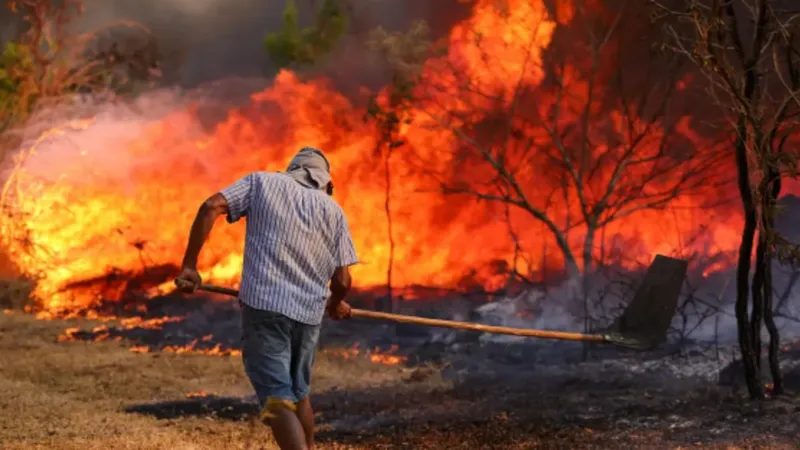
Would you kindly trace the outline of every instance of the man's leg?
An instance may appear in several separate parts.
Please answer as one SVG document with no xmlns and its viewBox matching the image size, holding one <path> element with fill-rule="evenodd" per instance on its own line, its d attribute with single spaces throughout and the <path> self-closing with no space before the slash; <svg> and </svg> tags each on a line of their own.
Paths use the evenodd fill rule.
<svg viewBox="0 0 800 450">
<path fill-rule="evenodd" d="M 314 434 L 314 414 L 309 395 L 308 395 L 297 403 L 296 415 L 302 427 L 307 445 L 309 449 L 313 448 Z"/>
<path fill-rule="evenodd" d="M 295 411 L 296 411 L 294 404 L 284 405 L 273 404 L 266 405 L 265 418 L 267 423 L 273 431 L 273 435 L 281 450 L 309 450 L 304 429 Z"/>
<path fill-rule="evenodd" d="M 316 349 L 319 337 L 320 327 L 297 323 L 292 338 L 292 351 L 291 374 L 293 386 L 293 393 L 298 400 L 296 413 L 304 431 L 308 447 L 313 449 L 314 433 L 314 414 L 310 398 L 311 371 L 315 358 Z"/>
<path fill-rule="evenodd" d="M 246 373 L 255 390 L 262 408 L 261 419 L 271 427 L 276 441 L 282 450 L 304 450 L 308 448 L 303 427 L 296 414 L 296 398 L 292 390 L 291 365 L 292 335 L 293 324 L 290 318 L 275 313 L 258 310 L 242 305 L 242 355 Z"/>
</svg>

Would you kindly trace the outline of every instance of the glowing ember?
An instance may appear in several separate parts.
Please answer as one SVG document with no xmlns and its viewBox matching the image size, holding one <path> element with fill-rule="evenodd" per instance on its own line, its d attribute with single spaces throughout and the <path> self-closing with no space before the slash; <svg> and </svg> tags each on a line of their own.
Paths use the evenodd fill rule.
<svg viewBox="0 0 800 450">
<path fill-rule="evenodd" d="M 326 353 L 347 359 L 353 359 L 362 356 L 366 357 L 371 362 L 375 364 L 388 365 L 396 365 L 401 364 L 407 361 L 407 357 L 393 354 L 399 350 L 398 345 L 392 345 L 388 351 L 381 351 L 377 346 L 373 349 L 362 352 L 358 343 L 354 343 L 352 347 L 344 349 L 332 349 L 326 350 Z"/>
<path fill-rule="evenodd" d="M 114 321 L 119 321 L 111 327 L 105 324 L 96 326 L 86 333 L 93 335 L 92 339 L 96 341 L 101 341 L 109 338 L 113 328 L 116 329 L 130 330 L 135 328 L 146 329 L 161 329 L 165 323 L 174 323 L 184 321 L 183 317 L 169 317 L 165 316 L 163 317 L 146 319 L 139 317 L 135 317 L 119 319 L 112 317 L 105 317 L 104 322 L 108 323 Z M 78 327 L 72 327 L 65 330 L 58 338 L 59 342 L 78 340 L 78 334 L 83 331 Z M 121 336 L 116 336 L 112 339 L 116 341 L 121 340 Z"/>
<path fill-rule="evenodd" d="M 139 317 L 117 319 L 113 323 L 109 320 L 105 323 L 94 327 L 88 330 L 83 330 L 79 327 L 72 327 L 67 329 L 57 338 L 59 342 L 86 340 L 98 342 L 108 340 L 117 342 L 122 341 L 124 330 L 160 330 L 164 324 L 181 322 L 186 319 L 182 317 L 169 317 L 165 316 L 146 319 Z M 129 348 L 130 353 L 146 353 L 159 351 L 183 354 L 200 354 L 218 356 L 241 356 L 241 350 L 226 348 L 221 344 L 209 345 L 214 337 L 211 333 L 191 341 L 186 345 L 171 345 L 160 348 L 154 348 L 147 345 L 136 345 Z"/>
<path fill-rule="evenodd" d="M 408 359 L 403 356 L 392 355 L 376 353 L 371 353 L 369 356 L 371 362 L 375 364 L 390 365 L 397 365 L 404 362 Z"/>
<path fill-rule="evenodd" d="M 126 329 L 140 328 L 149 329 L 161 329 L 165 323 L 174 323 L 181 322 L 185 319 L 181 317 L 171 317 L 166 316 L 158 318 L 144 319 L 140 317 L 135 317 L 120 319 L 120 325 Z"/>
<path fill-rule="evenodd" d="M 67 328 L 62 334 L 58 336 L 57 340 L 60 342 L 75 340 L 75 335 L 80 331 L 80 327 L 70 327 L 72 328 Z"/>
<path fill-rule="evenodd" d="M 197 347 L 197 345 L 201 340 L 196 339 L 184 346 L 166 346 L 160 350 L 162 351 L 182 354 L 198 354 L 218 356 L 241 356 L 241 350 L 235 349 L 223 348 L 221 344 L 217 344 L 211 348 L 205 348 Z"/>
<path fill-rule="evenodd" d="M 192 392 L 194 393 L 189 393 L 185 394 L 186 398 L 205 398 L 210 396 L 211 394 L 204 392 Z"/>
<path fill-rule="evenodd" d="M 800 349 L 800 341 L 791 341 L 793 342 L 784 343 L 781 349 L 783 351 L 790 351 Z"/>
<path fill-rule="evenodd" d="M 145 268 L 179 263 L 192 217 L 202 199 L 251 170 L 282 170 L 291 154 L 303 145 L 321 146 L 329 155 L 337 184 L 336 198 L 347 212 L 362 263 L 353 270 L 357 286 L 378 286 L 385 282 L 389 250 L 385 223 L 383 177 L 375 174 L 376 133 L 373 125 L 363 122 L 364 111 L 321 80 L 302 82 L 290 71 L 280 72 L 271 87 L 252 96 L 250 107 L 232 112 L 210 132 L 203 129 L 192 105 L 154 113 L 149 118 L 109 106 L 109 112 L 91 119 L 67 123 L 45 132 L 15 159 L 16 165 L 0 199 L 10 210 L 0 218 L 0 238 L 16 264 L 39 281 L 34 292 L 44 308 L 37 317 L 46 319 L 91 310 L 102 300 L 119 300 L 129 286 L 123 282 L 110 288 L 73 287 L 76 282 L 120 274 L 117 279 L 143 272 Z M 486 116 L 487 101 L 460 93 L 462 79 L 471 79 L 484 92 L 509 93 L 520 78 L 531 88 L 540 85 L 545 75 L 540 65 L 556 28 L 571 21 L 575 10 L 568 1 L 559 1 L 553 18 L 542 1 L 510 1 L 476 0 L 471 17 L 451 29 L 447 54 L 427 61 L 424 76 L 442 90 L 431 99 L 414 106 L 415 121 L 401 130 L 406 143 L 401 152 L 437 162 L 440 169 L 455 171 L 450 154 L 463 145 L 453 133 L 436 124 L 426 112 L 440 107 L 477 120 Z M 394 285 L 453 286 L 468 273 L 490 290 L 503 284 L 494 262 L 512 263 L 514 249 L 499 210 L 491 205 L 442 197 L 433 181 L 401 156 L 393 170 L 393 223 L 395 251 Z M 707 211 L 697 211 L 701 198 L 678 198 L 658 211 L 637 211 L 606 227 L 597 242 L 609 248 L 625 248 L 625 266 L 652 259 L 653 253 L 669 253 L 678 248 L 687 253 L 728 254 L 738 245 L 740 217 L 724 210 L 726 220 L 715 224 Z M 219 227 L 204 252 L 199 266 L 206 281 L 237 287 L 242 258 L 244 224 Z M 526 265 L 533 271 L 562 266 L 563 261 L 541 238 L 549 235 L 543 225 L 520 212 L 514 219 L 529 256 Z M 150 295 L 172 289 L 167 276 L 137 288 Z M 676 131 L 699 148 L 708 145 L 682 121 Z M 531 198 L 542 198 L 552 179 L 543 177 L 528 187 Z M 567 68 L 578 96 L 586 89 L 579 70 Z M 656 150 L 660 130 L 655 130 L 653 140 L 642 143 L 643 155 Z M 545 109 L 556 100 L 543 93 L 536 103 Z M 621 127 L 621 113 L 611 113 L 608 126 Z M 520 132 L 534 139 L 544 131 L 530 128 Z M 191 346 L 166 351 L 196 352 Z M 717 267 L 728 265 L 732 259 L 722 257 Z M 573 232 L 578 250 L 580 229 Z M 690 245 L 684 239 L 702 236 Z M 564 206 L 567 215 L 575 206 Z M 139 108 L 154 111 L 145 103 Z"/>
<path fill-rule="evenodd" d="M 176 345 L 166 346 L 160 349 L 160 351 L 179 354 L 196 354 L 216 356 L 241 356 L 241 350 L 236 349 L 224 348 L 221 344 L 217 344 L 213 347 L 207 348 L 198 347 L 197 344 L 202 340 L 195 339 L 188 344 L 183 346 Z M 155 351 L 159 351 L 159 349 L 155 349 L 145 345 L 140 346 L 134 346 L 129 348 L 129 351 L 136 353 L 147 353 Z"/>
</svg>

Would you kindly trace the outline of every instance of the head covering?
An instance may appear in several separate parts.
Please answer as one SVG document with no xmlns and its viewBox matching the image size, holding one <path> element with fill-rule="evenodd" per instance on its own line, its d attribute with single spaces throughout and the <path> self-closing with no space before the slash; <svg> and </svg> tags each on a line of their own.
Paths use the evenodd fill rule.
<svg viewBox="0 0 800 450">
<path fill-rule="evenodd" d="M 295 155 L 289 163 L 286 173 L 291 176 L 302 185 L 310 188 L 325 189 L 331 179 L 329 162 L 321 150 L 311 147 L 304 147 Z"/>
</svg>

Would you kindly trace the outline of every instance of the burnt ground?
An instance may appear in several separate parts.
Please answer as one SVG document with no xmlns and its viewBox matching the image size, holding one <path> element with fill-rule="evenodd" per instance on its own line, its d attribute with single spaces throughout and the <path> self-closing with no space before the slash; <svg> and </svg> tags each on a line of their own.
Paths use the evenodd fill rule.
<svg viewBox="0 0 800 450">
<path fill-rule="evenodd" d="M 534 341 L 490 341 L 470 333 L 449 333 L 353 320 L 325 326 L 324 345 L 315 373 L 315 402 L 321 448 L 488 448 L 800 448 L 800 399 L 793 394 L 759 403 L 747 402 L 735 376 L 719 384 L 719 373 L 730 364 L 733 349 L 692 345 L 643 354 L 594 348 L 585 362 L 581 345 Z M 0 443 L 5 448 L 272 448 L 267 431 L 251 424 L 256 409 L 238 356 L 210 356 L 157 351 L 161 346 L 195 344 L 195 348 L 218 346 L 236 348 L 238 337 L 238 312 L 232 302 L 205 299 L 177 302 L 154 300 L 146 316 L 185 315 L 185 319 L 156 329 L 108 324 L 92 333 L 96 321 L 38 321 L 23 313 L 0 315 L 0 391 L 11 393 L 1 396 Z M 408 358 L 405 364 L 387 366 L 371 363 L 363 350 L 358 358 L 341 356 L 357 342 L 362 349 L 398 347 L 397 353 Z M 800 353 L 790 347 L 782 357 L 789 392 L 800 391 Z M 58 335 L 70 326 L 88 330 L 74 334 L 75 342 L 58 342 Z M 145 344 L 154 348 L 149 354 L 132 353 L 128 348 Z M 105 334 L 103 342 L 82 342 Z"/>
</svg>

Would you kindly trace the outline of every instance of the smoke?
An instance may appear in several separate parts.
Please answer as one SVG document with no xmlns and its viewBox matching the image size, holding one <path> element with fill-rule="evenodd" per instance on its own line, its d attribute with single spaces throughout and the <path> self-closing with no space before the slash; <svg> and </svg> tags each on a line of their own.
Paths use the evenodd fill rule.
<svg viewBox="0 0 800 450">
<path fill-rule="evenodd" d="M 23 135 L 23 150 L 36 143 L 37 155 L 26 162 L 26 170 L 49 180 L 56 176 L 87 183 L 86 173 L 98 173 L 119 181 L 128 180 L 127 174 L 137 166 L 157 162 L 136 160 L 123 148 L 151 127 L 173 113 L 192 107 L 195 111 L 197 133 L 213 128 L 214 124 L 226 118 L 231 107 L 241 106 L 249 100 L 249 95 L 267 87 L 276 71 L 263 47 L 264 35 L 281 29 L 284 0 L 143 0 L 135 2 L 120 0 L 86 1 L 85 11 L 74 24 L 74 32 L 107 34 L 116 39 L 135 39 L 136 28 L 114 27 L 113 24 L 134 23 L 142 25 L 152 34 L 165 58 L 166 86 L 146 92 L 128 103 L 115 103 L 99 97 L 78 97 L 63 105 L 40 110 L 19 130 Z M 311 76 L 322 75 L 331 78 L 341 93 L 352 94 L 363 85 L 382 86 L 385 82 L 385 68 L 365 49 L 366 33 L 379 26 L 392 30 L 403 30 L 415 19 L 427 19 L 441 32 L 448 30 L 452 22 L 468 11 L 462 2 L 451 0 L 439 2 L 434 6 L 423 0 L 401 2 L 370 0 L 352 11 L 351 30 L 328 60 L 306 71 Z M 297 1 L 303 25 L 312 21 L 311 1 Z M 45 131 L 53 128 L 60 130 L 57 134 L 36 142 Z M 92 118 L 92 127 L 81 126 L 80 118 Z M 169 158 L 180 157 L 173 146 L 169 151 Z M 8 16 L 1 19 L 9 23 L 16 17 Z"/>
<path fill-rule="evenodd" d="M 285 0 L 142 0 L 134 2 L 123 0 L 87 1 L 85 13 L 75 25 L 79 31 L 88 32 L 100 29 L 120 20 L 139 22 L 151 31 L 167 56 L 166 68 L 177 72 L 175 83 L 186 87 L 230 76 L 249 77 L 271 77 L 276 72 L 263 47 L 263 39 L 266 33 L 280 30 Z M 351 35 L 344 40 L 324 68 L 316 68 L 316 72 L 325 72 L 342 82 L 378 82 L 374 79 L 381 74 L 382 68 L 369 61 L 365 61 L 364 34 L 379 26 L 392 30 L 405 30 L 413 20 L 426 18 L 439 33 L 448 30 L 452 23 L 468 11 L 468 5 L 457 0 L 430 2 L 426 0 L 409 0 L 401 2 L 386 0 L 344 2 L 353 5 L 351 16 Z M 301 25 L 311 24 L 313 19 L 311 6 L 314 2 L 301 0 L 296 2 L 301 18 Z"/>
<path fill-rule="evenodd" d="M 118 0 L 87 2 L 85 13 L 75 25 L 80 32 L 91 32 L 122 20 L 138 22 L 148 28 L 152 32 L 163 52 L 173 58 L 164 62 L 166 67 L 178 71 L 178 83 L 185 86 L 191 86 L 201 82 L 233 75 L 250 76 L 266 75 L 270 68 L 268 58 L 261 45 L 264 34 L 278 29 L 281 24 L 281 4 L 275 1 L 260 2 L 255 0 L 172 0 L 168 1 L 148 0 L 133 2 Z"/>
<path fill-rule="evenodd" d="M 207 136 L 208 129 L 228 115 L 230 110 L 248 102 L 250 93 L 264 88 L 267 84 L 261 79 L 227 78 L 186 90 L 172 87 L 154 89 L 126 102 L 114 102 L 98 96 L 77 96 L 70 102 L 54 107 L 42 108 L 18 131 L 21 135 L 22 149 L 35 150 L 25 161 L 25 171 L 35 177 L 54 182 L 65 182 L 71 185 L 90 185 L 99 181 L 110 181 L 134 190 L 133 172 L 142 168 L 162 166 L 168 164 L 200 166 L 205 171 L 214 171 L 214 165 L 203 160 L 192 145 L 182 145 Z M 147 149 L 137 150 L 130 146 L 141 145 L 141 136 L 163 131 L 162 151 Z M 181 130 L 170 140 L 170 130 Z"/>
<path fill-rule="evenodd" d="M 479 307 L 474 312 L 478 320 L 488 324 L 524 328 L 584 332 L 584 317 L 588 315 L 591 329 L 599 330 L 611 324 L 631 300 L 642 273 L 620 271 L 589 274 L 587 282 L 588 305 L 584 303 L 580 280 L 572 279 L 544 290 L 531 289 L 516 296 L 502 298 Z M 737 345 L 738 335 L 735 311 L 736 289 L 735 283 L 736 267 L 732 266 L 707 275 L 698 270 L 691 271 L 687 276 L 675 315 L 668 331 L 668 342 L 683 349 L 716 345 L 726 348 Z M 775 262 L 773 266 L 774 288 L 773 308 L 777 327 L 783 343 L 800 339 L 800 314 L 794 288 L 800 277 L 800 273 L 797 269 Z M 486 342 L 527 342 L 525 338 L 486 334 L 481 339 Z M 800 199 L 788 195 L 779 201 L 785 205 L 797 204 Z M 768 342 L 769 338 L 766 330 L 762 328 L 762 342 Z M 796 230 L 791 230 L 787 235 L 796 234 Z"/>
</svg>

